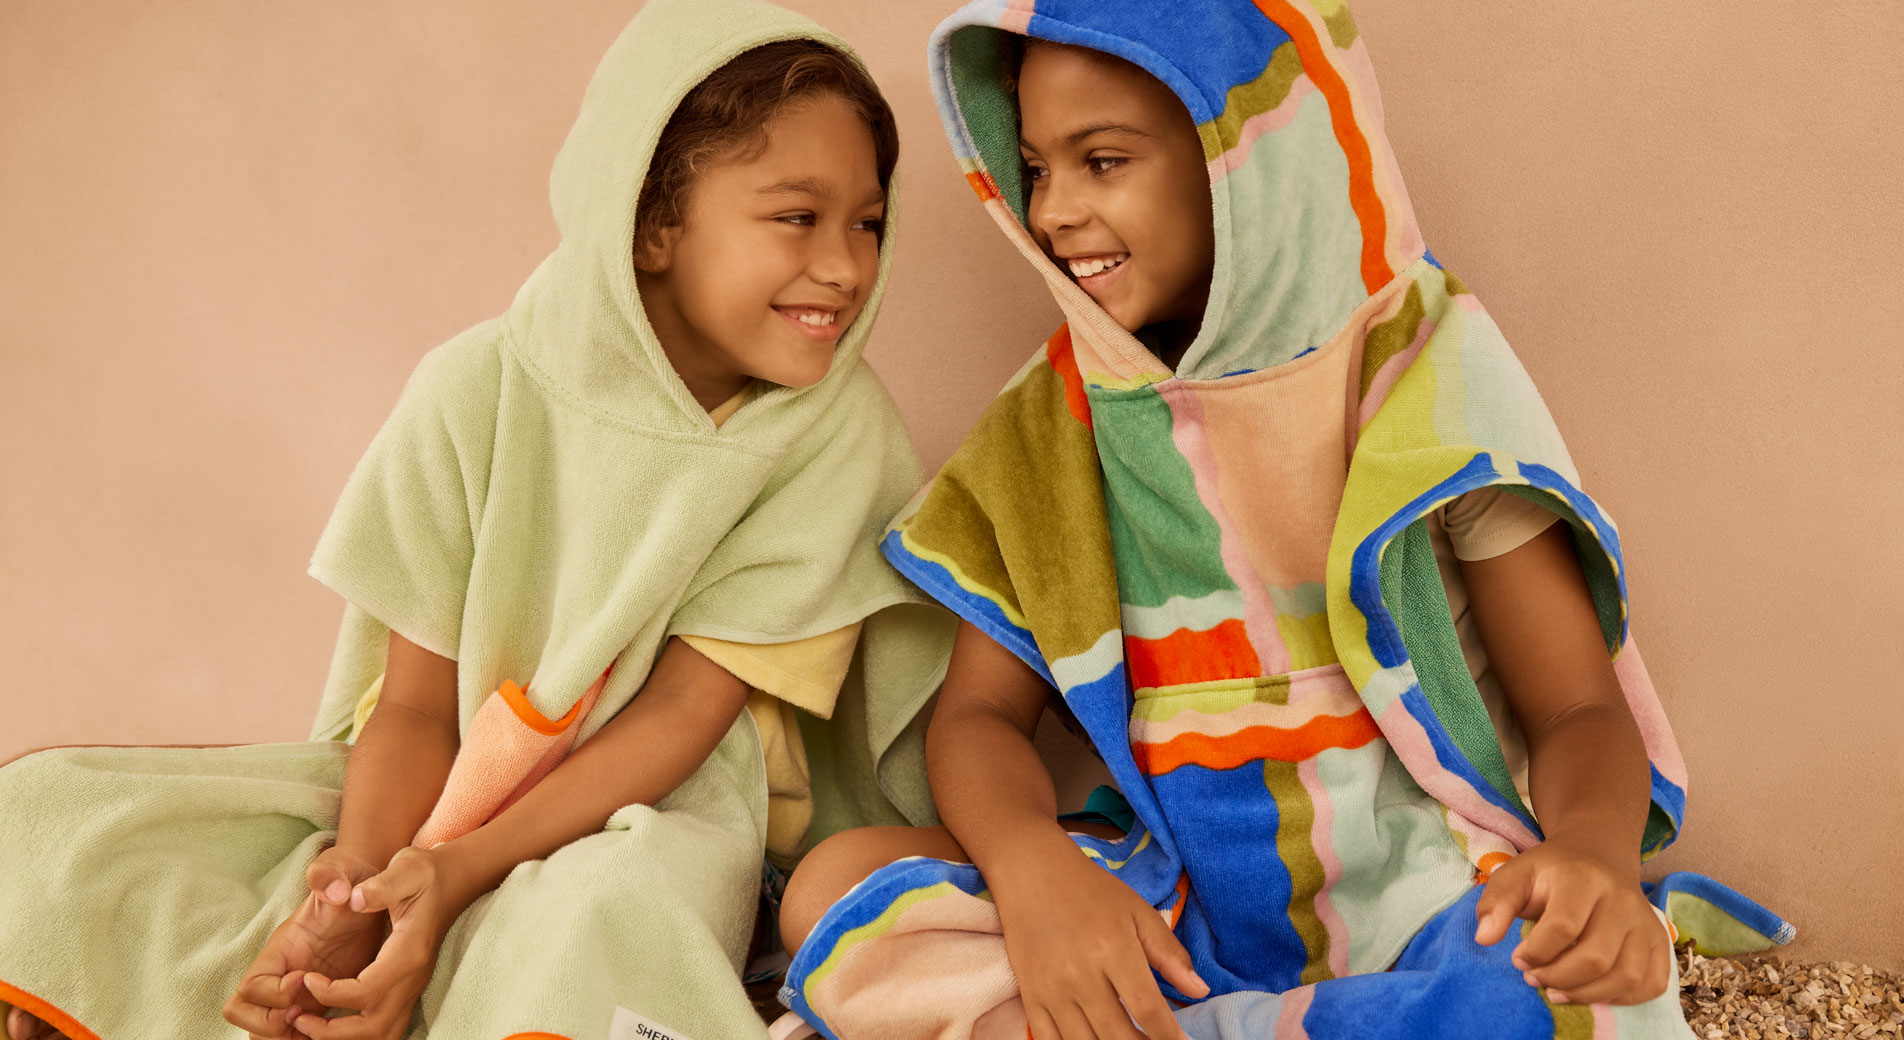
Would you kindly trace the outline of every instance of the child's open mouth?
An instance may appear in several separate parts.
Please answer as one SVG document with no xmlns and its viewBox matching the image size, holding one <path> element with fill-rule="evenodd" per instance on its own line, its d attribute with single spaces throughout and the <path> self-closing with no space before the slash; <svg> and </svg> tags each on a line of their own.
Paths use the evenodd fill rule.
<svg viewBox="0 0 1904 1040">
<path fill-rule="evenodd" d="M 774 310 L 803 335 L 816 340 L 829 341 L 836 340 L 842 331 L 838 311 L 814 307 L 798 306 L 791 307 L 775 306 Z"/>
<path fill-rule="evenodd" d="M 1093 294 L 1108 286 L 1130 257 L 1130 253 L 1111 253 L 1061 258 L 1078 285 Z"/>
</svg>

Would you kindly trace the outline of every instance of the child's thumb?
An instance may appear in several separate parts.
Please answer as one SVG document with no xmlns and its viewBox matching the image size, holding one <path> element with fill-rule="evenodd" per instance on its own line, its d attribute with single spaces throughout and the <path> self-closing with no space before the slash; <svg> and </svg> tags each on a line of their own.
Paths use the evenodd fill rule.
<svg viewBox="0 0 1904 1040">
<path fill-rule="evenodd" d="M 1511 865 L 1495 870 L 1476 905 L 1477 922 L 1476 943 L 1485 946 L 1492 946 L 1506 936 L 1512 923 L 1528 906 L 1532 893 L 1532 872 L 1510 869 Z"/>
<path fill-rule="evenodd" d="M 1209 985 L 1195 972 L 1191 956 L 1158 915 L 1150 914 L 1139 918 L 1139 939 L 1148 962 L 1167 981 L 1184 995 L 1196 998 L 1207 996 L 1210 991 Z"/>
<path fill-rule="evenodd" d="M 320 899 L 333 905 L 344 905 L 350 897 L 351 882 L 340 866 L 320 855 L 307 870 L 307 883 L 310 890 Z"/>
<path fill-rule="evenodd" d="M 356 885 L 350 895 L 350 906 L 358 912 L 373 912 L 387 910 L 424 890 L 429 885 L 431 874 L 426 854 L 421 854 L 412 849 L 398 851 L 384 871 Z"/>
</svg>

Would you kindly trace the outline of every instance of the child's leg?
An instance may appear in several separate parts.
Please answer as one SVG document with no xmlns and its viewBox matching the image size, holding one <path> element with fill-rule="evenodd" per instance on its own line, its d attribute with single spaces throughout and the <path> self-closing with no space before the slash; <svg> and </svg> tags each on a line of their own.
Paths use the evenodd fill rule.
<svg viewBox="0 0 1904 1040">
<path fill-rule="evenodd" d="M 794 955 L 827 910 L 876 870 L 906 857 L 924 857 L 957 863 L 970 863 L 969 857 L 944 826 L 904 827 L 865 827 L 838 833 L 821 842 L 803 858 L 787 886 L 780 913 L 781 935 L 788 953 Z M 1092 822 L 1066 822 L 1067 829 L 1113 841 L 1125 836 L 1117 827 Z"/>
<path fill-rule="evenodd" d="M 923 856 L 955 862 L 970 862 L 964 851 L 943 826 L 917 827 L 888 826 L 859 828 L 834 834 L 807 853 L 789 880 L 780 911 L 781 935 L 788 954 L 795 954 L 825 912 L 874 871 L 904 857 Z"/>
<path fill-rule="evenodd" d="M 782 909 L 783 935 L 794 957 L 781 1000 L 810 1023 L 828 1022 L 823 1033 L 846 1040 L 892 1036 L 957 1036 L 985 1040 L 1025 1037 L 1027 1022 L 1005 948 L 1001 921 L 980 874 L 944 827 L 924 828 L 871 828 L 840 833 L 814 849 L 796 872 Z M 1068 831 L 1114 842 L 1128 837 L 1120 828 L 1104 823 L 1063 820 Z"/>
</svg>

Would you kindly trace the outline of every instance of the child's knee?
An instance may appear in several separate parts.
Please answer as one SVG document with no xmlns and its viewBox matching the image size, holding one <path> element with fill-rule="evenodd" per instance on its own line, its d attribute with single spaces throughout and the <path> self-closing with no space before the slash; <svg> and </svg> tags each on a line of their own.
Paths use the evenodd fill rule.
<svg viewBox="0 0 1904 1040">
<path fill-rule="evenodd" d="M 781 901 L 779 920 L 782 939 L 789 954 L 795 953 L 828 908 L 877 866 L 867 867 L 868 853 L 874 844 L 863 828 L 838 833 L 827 838 L 805 855 L 789 880 Z"/>
<path fill-rule="evenodd" d="M 905 857 L 922 855 L 962 859 L 957 846 L 943 828 L 869 827 L 840 832 L 824 840 L 804 856 L 788 883 L 780 908 L 780 932 L 788 953 L 795 953 L 829 908 L 879 868 Z"/>
</svg>

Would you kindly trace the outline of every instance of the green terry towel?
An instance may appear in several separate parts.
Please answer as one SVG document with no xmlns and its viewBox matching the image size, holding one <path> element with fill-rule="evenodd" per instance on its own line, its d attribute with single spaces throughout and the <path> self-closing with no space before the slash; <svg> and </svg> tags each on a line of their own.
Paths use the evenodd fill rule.
<svg viewBox="0 0 1904 1040">
<path fill-rule="evenodd" d="M 876 537 L 922 481 L 895 406 L 861 358 L 891 259 L 890 231 L 882 248 L 880 280 L 819 385 L 765 390 L 717 428 L 671 368 L 641 308 L 630 261 L 636 196 L 658 136 L 681 97 L 713 70 L 748 48 L 796 37 L 848 48 L 812 22 L 756 0 L 652 0 L 605 55 L 551 176 L 551 199 L 562 239 L 503 314 L 462 334 L 426 356 L 347 485 L 310 570 L 350 603 L 310 743 L 209 750 L 93 749 L 40 753 L 0 772 L 0 840 L 9 868 L 0 890 L 0 999 L 51 1012 L 76 1037 L 235 1036 L 219 1011 L 266 936 L 304 895 L 303 869 L 334 832 L 352 710 L 382 669 L 389 631 L 457 661 L 464 758 L 483 753 L 469 726 L 507 684 L 517 711 L 560 720 L 574 708 L 573 739 L 588 740 L 638 691 L 667 636 L 694 635 L 761 644 L 796 640 L 864 621 L 861 643 L 831 719 L 800 719 L 813 775 L 814 839 L 851 825 L 932 822 L 923 766 L 923 709 L 945 668 L 952 622 L 881 559 Z M 744 712 L 703 768 L 667 800 L 619 810 L 603 830 L 518 869 L 467 911 L 448 938 L 409 1035 L 490 1040 L 525 1032 L 582 1039 L 636 1034 L 642 1024 L 695 1040 L 762 1034 L 738 977 L 755 907 L 768 801 L 759 738 Z"/>
</svg>

